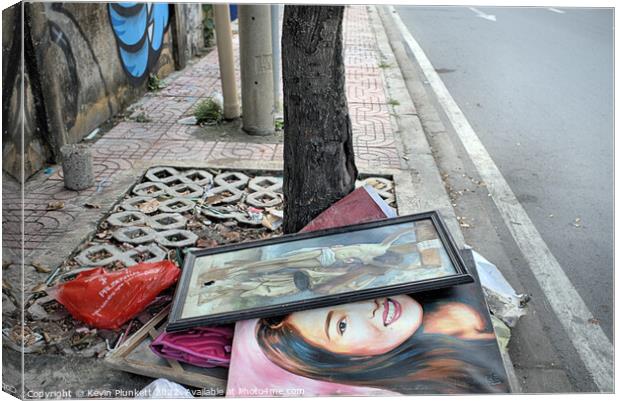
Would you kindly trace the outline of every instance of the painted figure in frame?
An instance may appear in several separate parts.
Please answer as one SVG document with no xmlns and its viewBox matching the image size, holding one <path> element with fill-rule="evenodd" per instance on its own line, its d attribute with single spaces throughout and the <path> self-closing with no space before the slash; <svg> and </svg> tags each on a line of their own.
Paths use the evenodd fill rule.
<svg viewBox="0 0 620 401">
<path fill-rule="evenodd" d="M 400 227 L 383 238 L 380 242 L 310 247 L 281 253 L 275 257 L 257 261 L 247 260 L 237 260 L 227 261 L 220 266 L 214 266 L 198 278 L 199 282 L 217 281 L 217 286 L 203 286 L 203 295 L 199 297 L 199 304 L 210 302 L 215 299 L 234 298 L 240 300 L 256 297 L 267 297 L 297 295 L 304 291 L 310 291 L 317 295 L 326 295 L 337 291 L 342 292 L 367 288 L 385 279 L 396 266 L 408 266 L 410 277 L 401 278 L 411 280 L 415 274 L 427 274 L 437 276 L 448 274 L 451 268 L 446 261 L 447 257 L 442 257 L 442 245 L 430 220 Z"/>
</svg>

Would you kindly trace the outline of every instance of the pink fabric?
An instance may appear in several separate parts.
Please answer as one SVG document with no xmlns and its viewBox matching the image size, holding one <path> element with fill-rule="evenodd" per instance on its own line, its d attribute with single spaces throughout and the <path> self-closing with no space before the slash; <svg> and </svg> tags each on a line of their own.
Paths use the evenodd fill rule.
<svg viewBox="0 0 620 401">
<path fill-rule="evenodd" d="M 220 326 L 218 327 L 201 327 L 179 332 L 168 333 L 163 331 L 150 345 L 151 350 L 160 357 L 171 359 L 201 367 L 211 368 L 214 367 L 229 367 L 233 333 L 233 326 Z"/>
</svg>

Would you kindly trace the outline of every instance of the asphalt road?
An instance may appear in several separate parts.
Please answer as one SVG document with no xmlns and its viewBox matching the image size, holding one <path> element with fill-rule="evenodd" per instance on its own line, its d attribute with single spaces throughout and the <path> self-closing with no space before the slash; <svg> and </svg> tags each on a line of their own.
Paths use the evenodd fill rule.
<svg viewBox="0 0 620 401">
<path fill-rule="evenodd" d="M 571 9 L 478 7 L 474 10 L 467 7 L 396 7 L 400 17 L 422 48 L 467 118 L 551 251 L 611 341 L 613 320 L 613 11 L 609 9 Z"/>
</svg>

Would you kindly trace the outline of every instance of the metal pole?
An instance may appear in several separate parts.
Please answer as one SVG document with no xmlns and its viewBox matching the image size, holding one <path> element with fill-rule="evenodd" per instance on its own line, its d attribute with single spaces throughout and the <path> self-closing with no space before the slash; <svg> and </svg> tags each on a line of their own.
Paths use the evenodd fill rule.
<svg viewBox="0 0 620 401">
<path fill-rule="evenodd" d="M 240 115 L 240 108 L 237 93 L 232 38 L 232 32 L 230 20 L 230 10 L 228 4 L 214 4 L 214 15 L 217 47 L 223 96 L 224 109 L 223 112 L 225 119 L 237 119 Z"/>
<path fill-rule="evenodd" d="M 273 58 L 272 56 L 273 64 L 274 101 L 274 108 L 276 112 L 282 112 L 281 85 L 281 42 L 280 44 L 281 36 L 280 23 L 281 5 L 277 4 L 273 4 L 271 7 L 271 28 L 272 40 Z"/>
<path fill-rule="evenodd" d="M 270 20 L 271 14 L 269 5 L 239 5 L 239 27 L 242 98 L 242 110 L 243 130 L 252 135 L 269 135 L 275 133 L 274 110 L 272 54 Z"/>
</svg>

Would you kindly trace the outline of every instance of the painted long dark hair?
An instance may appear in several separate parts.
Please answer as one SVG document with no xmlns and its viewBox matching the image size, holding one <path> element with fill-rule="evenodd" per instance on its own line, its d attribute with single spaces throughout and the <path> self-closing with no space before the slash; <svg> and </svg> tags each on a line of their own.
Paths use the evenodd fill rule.
<svg viewBox="0 0 620 401">
<path fill-rule="evenodd" d="M 508 392 L 504 371 L 495 340 L 463 340 L 449 335 L 424 333 L 422 325 L 415 334 L 398 347 L 384 354 L 373 356 L 353 356 L 333 353 L 305 342 L 292 326 L 283 321 L 261 320 L 257 326 L 257 340 L 264 353 L 273 363 L 294 374 L 318 380 L 360 386 L 379 388 L 406 394 L 475 393 Z"/>
</svg>

